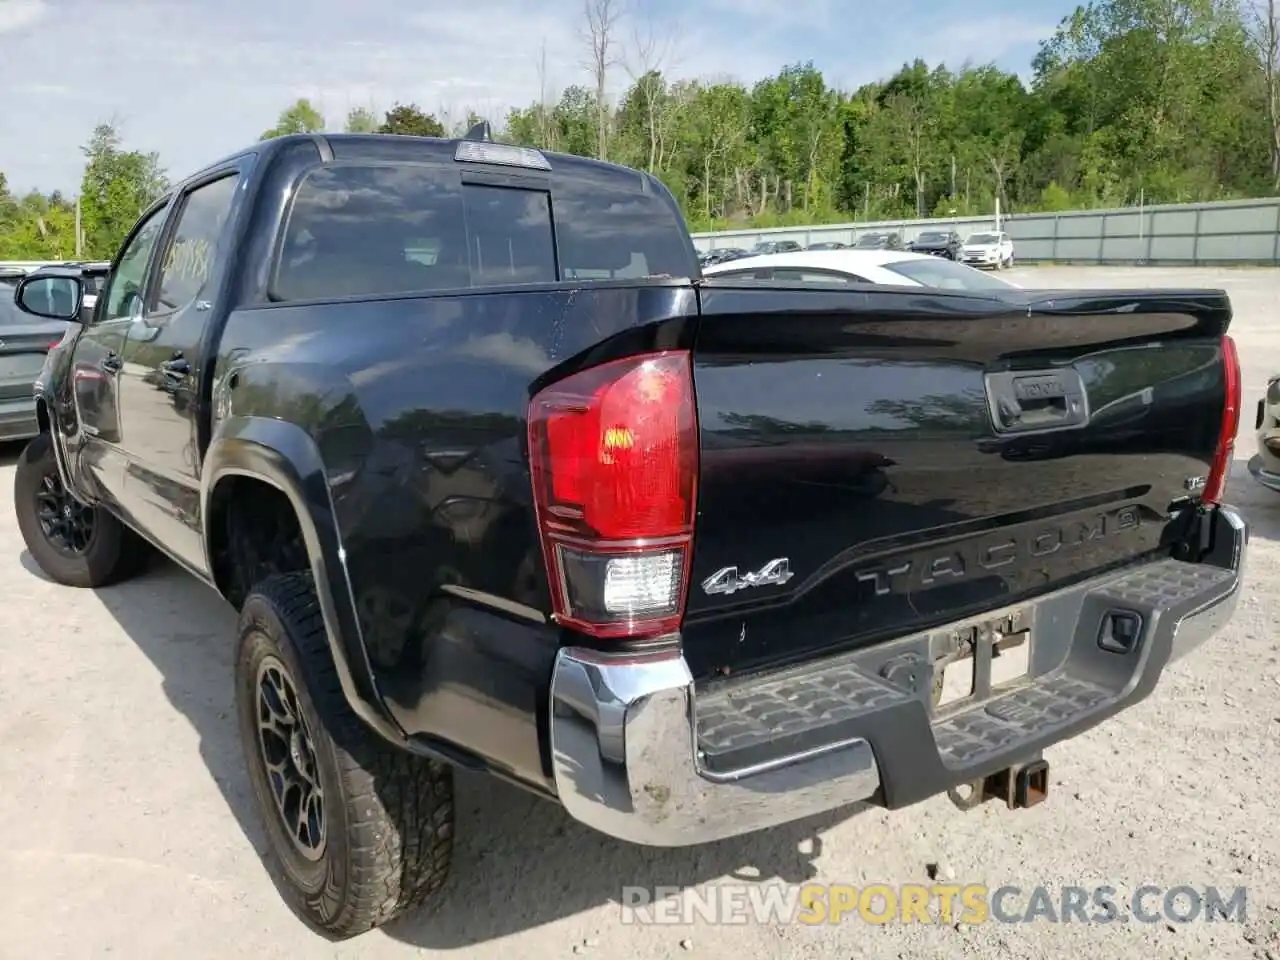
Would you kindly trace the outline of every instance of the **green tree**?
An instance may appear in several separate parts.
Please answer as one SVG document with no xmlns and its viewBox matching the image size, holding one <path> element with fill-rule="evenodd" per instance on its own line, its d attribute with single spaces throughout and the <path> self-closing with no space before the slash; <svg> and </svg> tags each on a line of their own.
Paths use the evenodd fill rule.
<svg viewBox="0 0 1280 960">
<path fill-rule="evenodd" d="M 382 123 L 378 129 L 380 133 L 410 136 L 433 137 L 445 137 L 445 132 L 443 126 L 434 115 L 424 113 L 415 103 L 405 104 L 396 103 L 385 115 Z"/>
<path fill-rule="evenodd" d="M 266 140 L 291 134 L 320 132 L 325 129 L 325 118 L 312 104 L 309 99 L 302 98 L 281 112 L 275 126 L 267 130 L 261 135 L 260 140 Z"/>
<path fill-rule="evenodd" d="M 380 125 L 378 119 L 371 109 L 356 106 L 349 111 L 344 128 L 345 132 L 352 133 L 376 133 Z"/>
<path fill-rule="evenodd" d="M 81 210 L 85 256 L 107 260 L 112 257 L 144 209 L 168 190 L 168 183 L 157 154 L 123 150 L 118 128 L 113 123 L 103 123 L 96 127 L 89 141 L 82 149 L 86 162 L 81 188 Z"/>
</svg>

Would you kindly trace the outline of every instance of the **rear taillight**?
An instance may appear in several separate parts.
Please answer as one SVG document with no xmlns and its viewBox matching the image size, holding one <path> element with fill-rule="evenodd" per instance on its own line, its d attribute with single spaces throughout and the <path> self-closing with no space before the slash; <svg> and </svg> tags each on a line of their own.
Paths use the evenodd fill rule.
<svg viewBox="0 0 1280 960">
<path fill-rule="evenodd" d="M 1242 396 L 1241 373 L 1236 345 L 1231 337 L 1223 335 L 1222 342 L 1225 388 L 1225 400 L 1217 445 L 1207 480 L 1203 489 L 1201 500 L 1207 504 L 1216 504 L 1222 500 L 1234 453 L 1234 441 L 1239 424 Z"/>
<path fill-rule="evenodd" d="M 692 547 L 698 465 L 697 428 L 690 355 L 674 351 L 633 357 L 592 368 L 558 382 L 534 396 L 529 413 L 530 459 L 536 509 L 556 622 L 596 637 L 654 636 L 677 630 L 684 612 Z"/>
</svg>

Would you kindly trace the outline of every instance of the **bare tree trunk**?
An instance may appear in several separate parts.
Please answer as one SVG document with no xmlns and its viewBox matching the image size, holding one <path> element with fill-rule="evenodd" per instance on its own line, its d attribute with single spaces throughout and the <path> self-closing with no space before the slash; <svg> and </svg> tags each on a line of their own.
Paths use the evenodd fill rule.
<svg viewBox="0 0 1280 960">
<path fill-rule="evenodd" d="M 555 149 L 556 144 L 552 142 L 549 99 L 547 85 L 547 61 L 546 42 L 544 38 L 541 43 L 538 65 L 539 99 L 537 123 L 537 134 L 540 147 L 544 149 Z"/>
<path fill-rule="evenodd" d="M 626 69 L 643 100 L 648 148 L 648 161 L 646 169 L 652 173 L 665 168 L 664 155 L 666 126 L 672 105 L 669 101 L 667 85 L 661 76 L 662 68 L 672 54 L 674 43 L 674 28 L 669 32 L 665 29 L 660 35 L 651 22 L 634 30 L 632 40 L 635 52 L 626 62 Z"/>
<path fill-rule="evenodd" d="M 618 0 L 584 0 L 587 38 L 590 50 L 590 67 L 595 85 L 597 124 L 597 155 L 599 159 L 607 159 L 609 124 L 610 117 L 607 101 L 607 81 L 610 68 L 616 64 L 614 33 L 621 14 L 621 7 Z"/>
</svg>

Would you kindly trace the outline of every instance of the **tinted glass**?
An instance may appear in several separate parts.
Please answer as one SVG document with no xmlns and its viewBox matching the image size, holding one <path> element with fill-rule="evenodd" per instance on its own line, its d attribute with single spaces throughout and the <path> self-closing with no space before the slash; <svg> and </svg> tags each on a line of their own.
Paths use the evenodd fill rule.
<svg viewBox="0 0 1280 960">
<path fill-rule="evenodd" d="M 538 191 L 471 185 L 465 185 L 463 189 L 471 282 L 473 286 L 482 286 L 515 283 L 551 282 L 557 280 L 548 193 Z"/>
<path fill-rule="evenodd" d="M 457 174 L 430 167 L 409 165 L 319 167 L 300 185 L 287 226 L 273 294 L 283 300 L 401 293 L 556 280 L 557 242 L 561 279 L 620 279 L 664 275 L 687 276 L 693 263 L 680 217 L 652 195 L 612 191 L 593 183 L 564 182 L 551 197 L 544 191 L 462 184 Z"/>
<path fill-rule="evenodd" d="M 470 283 L 464 207 L 459 179 L 428 168 L 413 166 L 345 166 L 324 166 L 309 173 L 300 185 L 289 217 L 272 293 L 284 300 L 354 296 L 467 287 Z"/>
<path fill-rule="evenodd" d="M 679 214 L 654 194 L 621 191 L 604 187 L 590 181 L 568 179 L 556 185 L 554 198 L 554 218 L 563 279 L 637 279 L 652 276 L 688 277 L 694 265 L 684 224 Z"/>
<path fill-rule="evenodd" d="M 967 242 L 971 244 L 990 244 L 999 242 L 1000 238 L 998 234 L 982 233 L 970 235 Z"/>
<path fill-rule="evenodd" d="M 148 218 L 128 242 L 117 266 L 108 283 L 105 307 L 99 315 L 101 320 L 112 320 L 127 317 L 142 294 L 147 265 L 160 233 L 166 208 L 162 207 Z"/>
<path fill-rule="evenodd" d="M 948 259 L 930 257 L 925 259 L 913 259 L 881 264 L 882 268 L 927 286 L 942 289 L 979 292 L 1017 289 L 1012 285 L 991 275 Z"/>
<path fill-rule="evenodd" d="M 941 233 L 924 233 L 919 236 L 918 240 L 925 242 L 941 242 L 947 239 L 946 235 Z"/>
<path fill-rule="evenodd" d="M 153 310 L 164 313 L 184 308 L 195 301 L 205 290 L 231 208 L 239 177 L 232 175 L 198 187 L 187 196 L 171 241 L 163 259 Z"/>
</svg>

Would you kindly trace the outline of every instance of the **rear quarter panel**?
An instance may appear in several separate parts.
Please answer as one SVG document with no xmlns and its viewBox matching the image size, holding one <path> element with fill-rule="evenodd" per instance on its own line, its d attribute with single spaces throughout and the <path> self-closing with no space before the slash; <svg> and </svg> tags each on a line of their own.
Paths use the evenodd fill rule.
<svg viewBox="0 0 1280 960">
<path fill-rule="evenodd" d="M 395 720 L 410 734 L 475 753 L 522 782 L 545 781 L 537 728 L 545 722 L 544 692 L 561 635 L 549 620 L 550 604 L 533 511 L 527 460 L 526 409 L 539 384 L 583 366 L 637 351 L 691 347 L 696 298 L 687 281 L 566 286 L 408 298 L 272 306 L 236 311 L 229 317 L 220 343 L 215 395 L 222 394 L 229 374 L 237 378 L 222 414 L 274 415 L 303 425 L 313 437 L 325 464 L 356 615 L 377 686 Z"/>
</svg>

